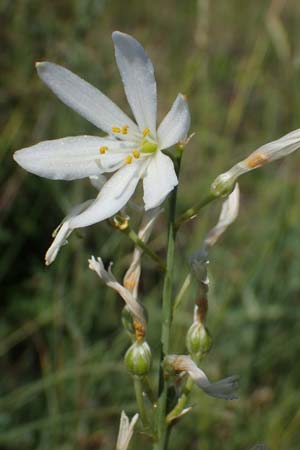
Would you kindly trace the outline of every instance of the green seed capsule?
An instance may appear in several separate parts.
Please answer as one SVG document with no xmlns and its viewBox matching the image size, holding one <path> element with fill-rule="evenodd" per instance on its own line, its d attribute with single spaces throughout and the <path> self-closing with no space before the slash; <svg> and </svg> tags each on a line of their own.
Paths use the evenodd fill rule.
<svg viewBox="0 0 300 450">
<path fill-rule="evenodd" d="M 188 331 L 186 338 L 186 345 L 188 350 L 191 355 L 196 355 L 202 357 L 210 350 L 212 341 L 211 337 L 206 327 L 201 323 L 196 322 L 191 325 Z"/>
<path fill-rule="evenodd" d="M 136 342 L 128 349 L 125 355 L 124 360 L 126 366 L 130 373 L 134 374 L 132 375 L 142 376 L 146 375 L 149 371 L 151 367 L 152 361 L 152 357 L 150 348 L 147 342 L 145 341 L 140 343 Z"/>
</svg>

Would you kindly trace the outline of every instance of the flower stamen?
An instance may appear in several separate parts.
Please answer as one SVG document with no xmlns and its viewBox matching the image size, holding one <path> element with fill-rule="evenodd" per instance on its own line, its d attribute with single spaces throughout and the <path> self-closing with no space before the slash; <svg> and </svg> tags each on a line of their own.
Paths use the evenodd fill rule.
<svg viewBox="0 0 300 450">
<path fill-rule="evenodd" d="M 99 150 L 100 154 L 105 154 L 108 149 L 108 147 L 106 146 L 101 146 Z"/>
<path fill-rule="evenodd" d="M 145 128 L 143 131 L 143 133 L 142 133 L 145 138 L 150 132 L 150 129 L 149 128 Z"/>
<path fill-rule="evenodd" d="M 134 158 L 138 159 L 140 156 L 140 152 L 137 150 L 133 150 L 132 155 L 133 153 Z"/>
<path fill-rule="evenodd" d="M 116 126 L 112 126 L 112 132 L 115 133 L 120 133 L 121 132 L 121 128 Z"/>
<path fill-rule="evenodd" d="M 121 132 L 123 135 L 127 135 L 128 134 L 128 130 L 129 126 L 127 125 L 126 125 L 122 127 Z"/>
<path fill-rule="evenodd" d="M 132 163 L 132 159 L 133 159 L 131 155 L 127 155 L 129 156 L 126 156 L 125 161 L 126 164 L 131 164 Z"/>
</svg>

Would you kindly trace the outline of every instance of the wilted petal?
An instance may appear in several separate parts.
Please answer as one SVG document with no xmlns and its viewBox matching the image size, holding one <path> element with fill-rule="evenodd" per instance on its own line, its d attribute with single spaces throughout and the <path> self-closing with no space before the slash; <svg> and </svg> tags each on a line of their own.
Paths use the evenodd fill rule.
<svg viewBox="0 0 300 450">
<path fill-rule="evenodd" d="M 126 165 L 119 170 L 107 181 L 90 207 L 81 214 L 71 220 L 70 225 L 73 228 L 85 227 L 104 220 L 112 216 L 122 209 L 131 197 L 133 194 L 144 169 L 143 162 L 136 162 L 131 164 Z"/>
<path fill-rule="evenodd" d="M 223 379 L 218 382 L 214 383 L 210 383 L 206 375 L 195 363 L 190 356 L 184 355 L 169 355 L 165 358 L 168 365 L 173 367 L 174 370 L 178 372 L 186 372 L 197 385 L 210 396 L 229 400 L 238 398 L 236 394 L 236 390 L 238 389 L 238 376 L 233 376 Z"/>
<path fill-rule="evenodd" d="M 190 127 L 190 114 L 188 105 L 185 95 L 179 94 L 176 99 L 171 108 L 161 123 L 158 129 L 158 138 L 160 145 L 160 149 L 165 149 L 174 145 L 180 141 L 184 140 L 186 137 Z"/>
<path fill-rule="evenodd" d="M 219 175 L 214 181 L 211 186 L 211 191 L 215 196 L 226 195 L 232 189 L 237 178 L 243 174 L 260 167 L 268 163 L 286 156 L 300 148 L 300 129 L 297 129 L 280 138 L 279 139 L 266 144 L 260 147 L 253 152 L 244 160 L 237 163 L 226 172 Z"/>
<path fill-rule="evenodd" d="M 204 246 L 211 246 L 215 244 L 219 238 L 225 231 L 228 227 L 230 225 L 234 222 L 238 215 L 239 207 L 239 187 L 237 182 L 233 191 L 223 203 L 220 216 L 218 222 L 215 227 L 210 230 L 206 237 L 204 242 Z"/>
<path fill-rule="evenodd" d="M 154 138 L 156 137 L 156 119 L 157 101 L 156 84 L 153 66 L 151 61 L 138 41 L 132 37 L 126 34 L 117 31 L 112 35 L 115 46 L 115 52 L 117 64 L 124 84 L 125 92 L 133 113 L 141 131 L 149 127 Z"/>
<path fill-rule="evenodd" d="M 137 298 L 138 288 L 139 281 L 141 272 L 141 258 L 143 251 L 139 246 L 135 246 L 133 254 L 132 261 L 124 277 L 123 283 L 126 288 L 130 290 L 135 298 Z M 140 229 L 139 228 L 138 237 L 145 243 L 147 243 L 152 231 L 156 220 L 163 210 L 160 208 L 156 208 L 149 211 L 145 212 Z"/>
<path fill-rule="evenodd" d="M 124 411 L 122 411 L 120 421 L 119 431 L 117 440 L 116 449 L 117 450 L 127 450 L 130 441 L 132 437 L 135 425 L 139 417 L 139 414 L 135 414 L 132 418 L 130 423 L 128 416 L 127 418 L 127 416 Z"/>
<path fill-rule="evenodd" d="M 67 239 L 73 230 L 69 226 L 69 222 L 71 218 L 79 214 L 89 206 L 94 200 L 88 200 L 76 206 L 75 206 L 56 229 L 53 233 L 54 240 L 47 252 L 45 256 L 45 263 L 48 267 L 55 260 L 57 255 L 59 251 L 62 246 L 67 244 Z"/>
<path fill-rule="evenodd" d="M 107 97 L 94 87 L 64 67 L 48 62 L 41 62 L 36 65 L 39 76 L 56 95 L 61 101 L 81 115 L 96 126 L 111 135 L 113 126 L 121 127 L 125 125 L 129 126 L 130 131 L 137 132 L 138 128 L 130 118 L 116 105 Z M 120 135 L 120 138 L 127 139 L 128 136 Z"/>
<path fill-rule="evenodd" d="M 107 271 L 104 267 L 102 260 L 99 256 L 97 260 L 92 256 L 89 260 L 89 268 L 97 273 L 99 277 L 103 280 L 105 284 L 113 289 L 118 292 L 125 302 L 131 314 L 145 327 L 146 325 L 143 310 L 140 304 L 130 291 L 119 283 L 114 276 L 111 271 L 111 265 Z"/>
<path fill-rule="evenodd" d="M 202 386 L 197 383 L 207 394 L 211 396 L 216 398 L 220 398 L 228 400 L 238 399 L 238 396 L 236 392 L 238 388 L 238 376 L 231 376 L 214 383 L 210 383 L 212 384 Z"/>
<path fill-rule="evenodd" d="M 277 140 L 271 142 L 264 145 L 260 147 L 251 154 L 244 162 L 246 167 L 250 170 L 265 164 L 274 160 L 282 158 L 288 155 L 296 150 L 300 148 L 300 128 L 285 135 Z"/>
<path fill-rule="evenodd" d="M 54 140 L 45 141 L 24 149 L 14 152 L 14 158 L 17 163 L 27 171 L 43 177 L 52 179 L 69 180 L 84 178 L 90 176 L 97 176 L 105 170 L 101 167 L 101 160 L 100 147 L 107 147 L 114 149 L 119 149 L 121 143 L 113 139 L 102 138 L 93 136 L 80 136 L 76 137 L 70 137 Z"/>
<path fill-rule="evenodd" d="M 163 202 L 168 194 L 178 184 L 178 180 L 172 160 L 166 155 L 159 151 L 151 158 L 150 162 L 147 167 L 143 181 L 145 210 L 149 210 L 158 206 Z"/>
</svg>

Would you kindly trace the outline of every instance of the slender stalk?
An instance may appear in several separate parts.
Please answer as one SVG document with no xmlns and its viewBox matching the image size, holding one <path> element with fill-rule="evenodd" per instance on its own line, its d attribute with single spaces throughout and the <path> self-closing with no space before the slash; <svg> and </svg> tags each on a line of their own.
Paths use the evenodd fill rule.
<svg viewBox="0 0 300 450">
<path fill-rule="evenodd" d="M 141 420 L 145 429 L 149 429 L 149 422 L 147 412 L 144 401 L 144 397 L 142 380 L 138 377 L 134 375 L 134 386 L 136 399 L 139 412 Z"/>
<path fill-rule="evenodd" d="M 177 416 L 181 414 L 183 410 L 187 403 L 193 384 L 193 380 L 189 377 L 177 402 L 174 408 L 171 410 L 166 419 L 168 424 L 170 424 Z"/>
<path fill-rule="evenodd" d="M 173 315 L 179 306 L 183 299 L 187 290 L 189 287 L 191 283 L 192 277 L 190 271 L 186 276 L 178 294 L 177 295 L 174 301 L 173 311 Z"/>
<path fill-rule="evenodd" d="M 176 230 L 185 222 L 197 215 L 200 210 L 201 209 L 208 204 L 217 198 L 219 197 L 213 194 L 214 193 L 210 193 L 204 197 L 199 203 L 185 211 L 176 221 L 175 228 Z"/>
<path fill-rule="evenodd" d="M 176 234 L 175 225 L 175 219 L 177 192 L 177 188 L 175 188 L 170 196 L 169 207 L 168 232 L 166 271 L 164 280 L 162 304 L 162 317 L 161 340 L 161 363 L 170 350 L 170 335 L 172 319 L 172 287 L 174 263 L 175 239 Z M 155 450 L 166 450 L 168 445 L 169 431 L 166 420 L 167 410 L 168 381 L 164 379 L 162 367 L 160 365 L 159 394 L 157 414 L 157 430 L 158 440 L 155 445 Z M 179 173 L 181 157 L 181 152 L 178 152 L 177 161 L 177 173 Z"/>
<path fill-rule="evenodd" d="M 143 387 L 146 394 L 153 406 L 154 404 L 156 408 L 157 401 L 156 394 L 154 391 L 151 383 L 148 376 L 146 376 L 142 378 Z"/>
<path fill-rule="evenodd" d="M 166 269 L 165 263 L 161 260 L 159 256 L 146 244 L 139 238 L 135 231 L 129 227 L 122 231 L 138 246 L 149 256 L 159 265 L 160 270 L 164 272 Z"/>
</svg>

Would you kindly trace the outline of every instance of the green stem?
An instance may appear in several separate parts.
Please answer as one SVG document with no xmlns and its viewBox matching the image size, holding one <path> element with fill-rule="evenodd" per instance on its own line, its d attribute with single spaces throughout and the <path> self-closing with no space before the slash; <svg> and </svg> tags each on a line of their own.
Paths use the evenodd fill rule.
<svg viewBox="0 0 300 450">
<path fill-rule="evenodd" d="M 174 263 L 175 239 L 176 232 L 175 227 L 175 219 L 177 192 L 177 188 L 175 188 L 170 197 L 169 209 L 168 230 L 167 255 L 166 264 L 166 271 L 164 280 L 162 304 L 162 318 L 161 341 L 161 363 L 166 355 L 170 352 L 170 335 L 172 319 L 172 287 Z M 167 450 L 169 433 L 168 426 L 166 421 L 167 407 L 168 381 L 164 379 L 162 364 L 160 367 L 159 390 L 159 396 L 157 414 L 157 430 L 158 440 L 155 446 L 155 450 Z M 181 153 L 178 153 L 177 162 L 178 160 L 177 171 L 178 174 L 180 167 Z"/>
<path fill-rule="evenodd" d="M 167 423 L 169 424 L 179 415 L 180 415 L 187 403 L 193 384 L 193 380 L 189 377 L 179 398 L 175 406 L 170 412 L 167 416 Z"/>
<path fill-rule="evenodd" d="M 207 196 L 202 199 L 199 203 L 185 211 L 176 221 L 175 225 L 175 229 L 178 230 L 181 225 L 185 222 L 197 215 L 200 210 L 201 209 L 208 204 L 219 197 L 212 193 L 209 193 Z"/>
<path fill-rule="evenodd" d="M 164 272 L 166 269 L 165 263 L 161 260 L 159 256 L 146 244 L 141 240 L 134 230 L 132 230 L 129 226 L 127 229 L 123 230 L 122 231 L 138 246 L 149 256 L 159 265 L 160 269 Z"/>
<path fill-rule="evenodd" d="M 152 405 L 156 405 L 157 401 L 156 395 L 154 391 L 151 383 L 148 376 L 144 376 L 142 379 L 143 385 L 143 387 L 147 396 L 152 404 Z"/>
<path fill-rule="evenodd" d="M 140 377 L 134 376 L 134 386 L 136 399 L 139 412 L 142 423 L 144 428 L 147 429 L 149 428 L 149 422 L 147 412 L 144 401 L 143 385 L 142 381 Z"/>
<path fill-rule="evenodd" d="M 190 285 L 192 280 L 192 276 L 190 272 L 186 275 L 186 277 L 182 285 L 179 292 L 175 298 L 174 302 L 173 311 L 173 315 L 177 309 L 182 301 L 186 293 L 186 292 Z"/>
</svg>

